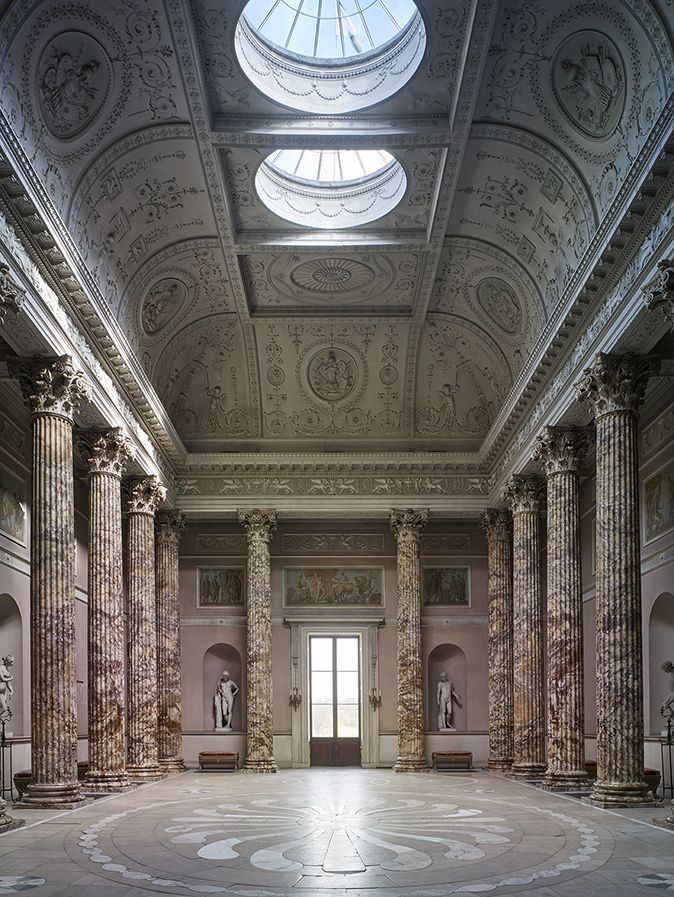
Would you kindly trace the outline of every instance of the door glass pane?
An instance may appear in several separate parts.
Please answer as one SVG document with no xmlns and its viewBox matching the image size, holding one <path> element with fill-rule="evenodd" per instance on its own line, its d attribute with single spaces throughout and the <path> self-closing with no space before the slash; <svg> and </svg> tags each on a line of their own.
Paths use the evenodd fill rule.
<svg viewBox="0 0 674 897">
<path fill-rule="evenodd" d="M 332 670 L 332 652 L 333 638 L 311 638 L 311 669 L 327 671 Z"/>
<path fill-rule="evenodd" d="M 333 706 L 331 702 L 329 705 L 321 704 L 312 704 L 312 737 L 325 737 L 329 738 L 334 737 L 333 726 Z"/>
<path fill-rule="evenodd" d="M 359 662 L 358 652 L 359 643 L 358 638 L 337 638 L 337 669 L 343 671 L 358 671 Z"/>
<path fill-rule="evenodd" d="M 353 703 L 357 704 L 359 700 L 359 693 L 358 672 L 337 672 L 337 699 L 338 703 Z"/>
<path fill-rule="evenodd" d="M 358 704 L 338 704 L 338 737 L 359 737 L 359 708 Z"/>
<path fill-rule="evenodd" d="M 333 704 L 333 674 L 330 672 L 311 672 L 311 704 Z"/>
</svg>

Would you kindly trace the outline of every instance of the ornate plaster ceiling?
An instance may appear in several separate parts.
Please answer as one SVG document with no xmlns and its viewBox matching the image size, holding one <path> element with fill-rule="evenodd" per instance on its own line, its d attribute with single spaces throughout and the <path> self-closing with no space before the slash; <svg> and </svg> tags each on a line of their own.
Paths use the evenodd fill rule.
<svg viewBox="0 0 674 897">
<path fill-rule="evenodd" d="M 477 451 L 486 440 L 545 329 L 589 263 L 594 240 L 639 172 L 640 159 L 674 89 L 671 6 L 666 0 L 570 3 L 535 0 L 419 0 L 428 43 L 420 67 L 400 91 L 352 115 L 326 104 L 320 116 L 280 106 L 262 94 L 240 69 L 233 43 L 243 0 L 123 0 L 104 9 L 90 0 L 8 0 L 0 22 L 0 109 L 33 168 L 188 451 L 366 449 Z M 384 148 L 404 167 L 407 184 L 398 206 L 375 222 L 333 231 L 314 231 L 276 217 L 257 197 L 254 177 L 265 157 L 281 147 Z"/>
</svg>

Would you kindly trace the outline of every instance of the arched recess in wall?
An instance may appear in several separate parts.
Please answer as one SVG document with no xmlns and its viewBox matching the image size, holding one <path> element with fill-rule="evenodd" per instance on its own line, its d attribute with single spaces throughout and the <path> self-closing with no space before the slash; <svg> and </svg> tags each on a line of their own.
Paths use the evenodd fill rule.
<svg viewBox="0 0 674 897">
<path fill-rule="evenodd" d="M 242 667 L 240 654 L 236 648 L 226 643 L 220 643 L 211 646 L 204 654 L 203 663 L 203 726 L 205 731 L 213 731 L 215 727 L 214 714 L 214 695 L 219 681 L 224 671 L 228 671 L 232 680 L 239 686 L 240 691 L 235 700 L 232 723 L 232 731 L 239 732 L 243 730 L 243 709 L 244 691 L 242 681 Z"/>
<path fill-rule="evenodd" d="M 668 660 L 674 662 L 674 596 L 670 593 L 662 593 L 656 600 L 651 611 L 649 626 L 649 673 L 650 695 L 650 734 L 659 734 L 664 727 L 664 722 L 660 714 L 660 707 L 670 691 L 674 690 L 674 676 L 666 673 L 661 669 L 661 664 Z"/>
<path fill-rule="evenodd" d="M 460 703 L 454 702 L 453 728 L 458 731 L 465 731 L 467 727 L 467 698 L 466 659 L 464 651 L 459 647 L 450 643 L 443 643 L 435 647 L 430 653 L 428 660 L 428 730 L 432 732 L 439 731 L 437 692 L 438 686 L 442 673 L 446 672 L 449 680 L 454 683 L 454 688 L 460 697 Z"/>
<path fill-rule="evenodd" d="M 12 713 L 12 719 L 7 723 L 6 730 L 7 734 L 11 733 L 16 736 L 24 734 L 23 713 L 23 681 L 22 621 L 19 608 L 15 600 L 7 593 L 0 595 L 0 658 L 10 654 L 14 657 L 14 663 L 10 671 L 13 677 L 12 685 L 14 693 L 9 703 Z"/>
</svg>

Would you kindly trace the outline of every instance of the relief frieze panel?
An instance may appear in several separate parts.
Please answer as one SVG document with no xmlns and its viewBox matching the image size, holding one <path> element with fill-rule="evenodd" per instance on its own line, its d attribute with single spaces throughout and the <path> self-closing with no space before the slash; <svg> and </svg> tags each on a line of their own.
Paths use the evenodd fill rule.
<svg viewBox="0 0 674 897">
<path fill-rule="evenodd" d="M 385 545 L 385 540 L 383 534 L 371 533 L 296 533 L 282 535 L 282 552 L 289 554 L 308 554 L 331 555 L 358 554 L 383 554 Z"/>
</svg>

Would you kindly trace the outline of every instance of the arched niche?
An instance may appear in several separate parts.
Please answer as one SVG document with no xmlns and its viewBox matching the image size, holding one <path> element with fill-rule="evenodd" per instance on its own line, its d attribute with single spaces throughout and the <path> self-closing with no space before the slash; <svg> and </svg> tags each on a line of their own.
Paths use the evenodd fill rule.
<svg viewBox="0 0 674 897">
<path fill-rule="evenodd" d="M 467 696 L 466 659 L 464 651 L 459 647 L 450 643 L 443 643 L 433 648 L 429 655 L 428 662 L 428 730 L 432 732 L 440 731 L 438 723 L 437 687 L 443 672 L 447 673 L 448 677 L 454 684 L 454 688 L 460 697 L 461 703 L 455 702 L 454 707 L 453 728 L 457 731 L 465 731 L 467 727 Z"/>
<path fill-rule="evenodd" d="M 661 669 L 661 664 L 668 660 L 674 662 L 674 596 L 670 593 L 662 593 L 656 600 L 651 611 L 649 626 L 649 663 L 650 707 L 650 734 L 659 734 L 664 728 L 665 724 L 660 713 L 660 707 L 670 691 L 674 690 L 674 676 L 666 673 Z"/>
<path fill-rule="evenodd" d="M 21 613 L 17 604 L 13 597 L 6 593 L 0 595 L 0 658 L 10 654 L 14 657 L 14 664 L 11 668 L 10 672 L 13 677 L 12 685 L 14 693 L 9 703 L 12 713 L 12 719 L 7 723 L 6 731 L 16 736 L 24 734 L 23 715 L 23 658 L 22 641 L 23 637 Z"/>
<path fill-rule="evenodd" d="M 213 708 L 214 695 L 220 678 L 224 671 L 228 671 L 231 677 L 239 687 L 240 691 L 235 700 L 232 722 L 232 731 L 239 732 L 243 730 L 242 713 L 243 707 L 242 668 L 240 654 L 235 647 L 226 643 L 220 643 L 212 646 L 206 651 L 203 660 L 203 718 L 205 731 L 213 731 L 215 727 Z"/>
</svg>

